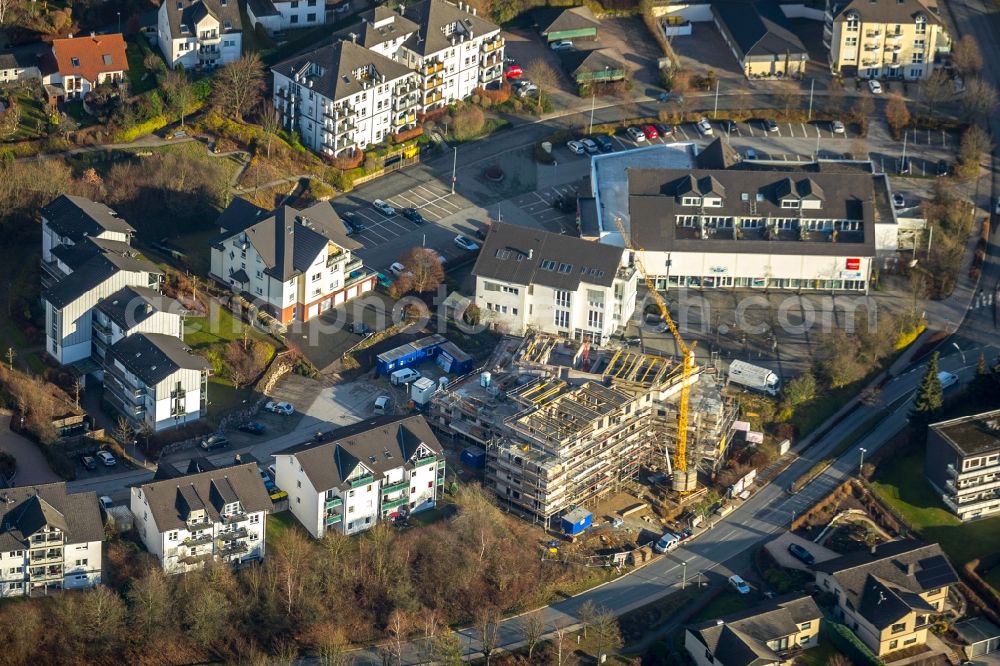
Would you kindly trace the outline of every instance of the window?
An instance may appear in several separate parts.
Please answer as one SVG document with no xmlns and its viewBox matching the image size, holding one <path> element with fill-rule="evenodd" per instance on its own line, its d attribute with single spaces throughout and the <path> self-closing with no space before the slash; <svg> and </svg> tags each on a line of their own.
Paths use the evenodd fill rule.
<svg viewBox="0 0 1000 666">
<path fill-rule="evenodd" d="M 786 199 L 781 201 L 781 207 L 787 209 L 793 209 L 799 207 L 799 202 L 796 200 L 792 200 Z"/>
<path fill-rule="evenodd" d="M 918 16 L 915 20 L 916 21 L 915 30 L 916 34 L 921 35 L 926 33 L 927 25 L 926 18 L 922 16 Z"/>
<path fill-rule="evenodd" d="M 701 199 L 697 197 L 682 197 L 682 206 L 696 206 L 700 205 Z"/>
<path fill-rule="evenodd" d="M 170 541 L 174 541 L 178 540 L 179 535 L 177 531 L 172 531 L 167 534 L 167 540 Z"/>
<path fill-rule="evenodd" d="M 307 16 L 307 22 L 315 22 L 316 20 L 316 13 L 308 13 Z"/>
<path fill-rule="evenodd" d="M 13 575 L 23 573 L 23 567 L 13 567 L 9 569 L 9 574 Z"/>
<path fill-rule="evenodd" d="M 79 559 L 75 561 L 75 566 L 87 566 L 88 564 L 88 559 L 86 558 L 82 558 L 84 559 Z"/>
<path fill-rule="evenodd" d="M 544 270 L 554 271 L 556 268 L 556 262 L 549 260 L 542 260 L 540 267 Z"/>
<path fill-rule="evenodd" d="M 300 488 L 302 487 L 301 480 L 298 480 L 297 483 L 297 487 Z"/>
<path fill-rule="evenodd" d="M 889 644 L 889 650 L 893 650 L 897 649 L 898 645 L 898 640 L 891 640 Z"/>
<path fill-rule="evenodd" d="M 354 506 L 348 506 L 348 513 L 353 513 L 354 511 Z"/>
<path fill-rule="evenodd" d="M 860 21 L 858 15 L 852 14 L 848 16 L 846 22 L 846 27 L 847 31 L 854 32 L 859 30 Z"/>
<path fill-rule="evenodd" d="M 905 640 L 904 639 L 903 645 L 906 646 L 912 645 L 916 643 L 917 642 L 917 638 L 916 637 L 912 637 Z"/>
<path fill-rule="evenodd" d="M 588 326 L 592 328 L 597 328 L 599 329 L 603 327 L 603 313 L 599 311 L 589 310 L 588 313 Z"/>
<path fill-rule="evenodd" d="M 290 23 L 292 24 L 296 24 L 300 21 L 298 15 L 292 15 L 290 18 Z M 298 3 L 293 3 L 294 6 Z"/>
<path fill-rule="evenodd" d="M 921 52 L 917 53 L 916 52 L 911 54 L 911 64 L 924 64 L 925 54 Z"/>
<path fill-rule="evenodd" d="M 71 60 L 72 67 L 76 68 L 80 67 L 80 62 L 79 58 L 75 57 L 72 57 Z"/>
<path fill-rule="evenodd" d="M 895 634 L 900 633 L 906 630 L 906 623 L 904 622 L 902 623 L 896 623 L 892 625 L 891 629 L 891 633 Z"/>
<path fill-rule="evenodd" d="M 913 50 L 924 50 L 926 42 L 924 39 L 915 39 L 913 43 Z"/>
<path fill-rule="evenodd" d="M 322 273 L 317 273 L 312 276 L 311 279 L 312 282 L 316 282 L 320 280 L 322 277 Z"/>
<path fill-rule="evenodd" d="M 349 497 L 353 497 L 355 496 L 355 492 L 354 490 L 350 490 L 348 494 Z"/>
<path fill-rule="evenodd" d="M 801 630 L 806 630 L 811 628 L 811 621 L 807 622 L 804 622 L 799 625 Z"/>
<path fill-rule="evenodd" d="M 259 524 L 260 522 L 260 513 L 250 514 L 249 520 L 250 524 Z"/>
<path fill-rule="evenodd" d="M 847 37 L 845 41 L 845 46 L 852 47 L 853 47 L 857 46 L 858 42 L 858 37 Z"/>
<path fill-rule="evenodd" d="M 559 290 L 555 290 L 555 302 L 558 307 L 569 308 L 571 303 L 571 295 L 569 291 Z"/>
<path fill-rule="evenodd" d="M 557 310 L 554 313 L 554 326 L 565 329 L 569 327 L 569 311 Z"/>
</svg>

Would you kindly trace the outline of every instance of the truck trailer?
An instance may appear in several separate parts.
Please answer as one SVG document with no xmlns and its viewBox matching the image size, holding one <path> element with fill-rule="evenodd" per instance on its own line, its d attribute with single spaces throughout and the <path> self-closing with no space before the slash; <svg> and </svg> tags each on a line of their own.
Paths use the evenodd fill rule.
<svg viewBox="0 0 1000 666">
<path fill-rule="evenodd" d="M 730 382 L 775 396 L 780 392 L 780 377 L 769 369 L 738 360 L 734 360 L 730 365 L 728 377 Z"/>
</svg>

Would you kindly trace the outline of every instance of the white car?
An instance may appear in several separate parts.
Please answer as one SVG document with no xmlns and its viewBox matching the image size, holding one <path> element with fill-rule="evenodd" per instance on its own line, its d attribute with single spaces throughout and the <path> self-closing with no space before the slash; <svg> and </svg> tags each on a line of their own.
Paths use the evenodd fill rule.
<svg viewBox="0 0 1000 666">
<path fill-rule="evenodd" d="M 377 415 L 383 415 L 391 413 L 391 401 L 390 397 L 386 395 L 381 395 L 374 400 L 373 413 Z"/>
<path fill-rule="evenodd" d="M 831 131 L 836 134 L 841 134 L 845 133 L 845 126 L 843 122 L 839 120 L 834 120 L 831 124 Z"/>
<path fill-rule="evenodd" d="M 110 496 L 104 495 L 99 497 L 99 502 L 101 506 L 104 510 L 110 509 L 113 505 L 113 500 Z"/>
<path fill-rule="evenodd" d="M 293 406 L 290 403 L 281 401 L 268 401 L 265 405 L 266 410 L 277 414 L 288 415 L 294 414 L 295 410 Z"/>
<path fill-rule="evenodd" d="M 573 42 L 570 40 L 561 40 L 551 44 L 551 49 L 555 51 L 569 50 L 573 48 Z"/>
<path fill-rule="evenodd" d="M 654 551 L 661 554 L 665 553 L 677 547 L 680 542 L 680 538 L 676 535 L 670 532 L 666 532 L 654 545 Z"/>
<path fill-rule="evenodd" d="M 740 594 L 750 594 L 750 586 L 738 575 L 734 574 L 728 578 L 729 584 Z"/>
<path fill-rule="evenodd" d="M 579 141 L 572 140 L 567 143 L 567 147 L 575 154 L 579 155 L 583 155 L 586 151 L 584 145 Z"/>
<path fill-rule="evenodd" d="M 586 152 L 590 154 L 596 154 L 600 152 L 599 147 L 595 141 L 589 138 L 583 138 L 580 142 L 583 146 Z"/>
<path fill-rule="evenodd" d="M 627 128 L 626 132 L 631 139 L 637 143 L 646 141 L 645 134 L 640 127 L 636 126 L 632 126 Z"/>
<path fill-rule="evenodd" d="M 380 199 L 373 200 L 373 206 L 378 210 L 384 215 L 391 217 L 395 215 L 396 211 L 393 206 L 386 202 Z"/>
<path fill-rule="evenodd" d="M 103 451 L 98 451 L 95 455 L 104 465 L 109 467 L 117 465 L 117 461 L 113 454 L 107 451 L 101 450 Z"/>
<path fill-rule="evenodd" d="M 389 269 L 394 275 L 399 276 L 404 274 L 408 272 L 405 266 L 400 262 L 394 262 L 390 265 Z"/>
<path fill-rule="evenodd" d="M 881 85 L 878 80 L 871 79 L 867 81 L 871 94 L 882 94 L 883 90 Z"/>
<path fill-rule="evenodd" d="M 713 129 L 709 121 L 704 116 L 697 121 L 696 126 L 699 133 L 705 136 L 713 136 Z"/>
<path fill-rule="evenodd" d="M 454 243 L 459 247 L 464 250 L 470 251 L 474 251 L 479 250 L 479 245 L 475 242 L 462 235 L 454 237 Z"/>
</svg>

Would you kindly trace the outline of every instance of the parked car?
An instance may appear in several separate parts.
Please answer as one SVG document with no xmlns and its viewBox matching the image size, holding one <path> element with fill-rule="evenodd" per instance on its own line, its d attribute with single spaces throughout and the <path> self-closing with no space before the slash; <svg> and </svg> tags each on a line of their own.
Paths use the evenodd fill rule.
<svg viewBox="0 0 1000 666">
<path fill-rule="evenodd" d="M 416 208 L 409 207 L 401 209 L 401 214 L 407 219 L 417 224 L 423 224 L 425 220 L 420 212 Z"/>
<path fill-rule="evenodd" d="M 614 151 L 614 145 L 610 137 L 605 134 L 600 134 L 596 135 L 592 135 L 592 139 L 598 146 L 602 153 L 609 153 Z"/>
<path fill-rule="evenodd" d="M 363 322 L 353 322 L 350 327 L 351 332 L 352 332 L 366 338 L 370 336 L 374 333 L 372 329 L 367 325 Z"/>
<path fill-rule="evenodd" d="M 684 98 L 682 94 L 676 93 L 661 93 L 658 97 L 658 101 L 664 103 L 671 102 L 675 102 L 679 104 L 683 104 Z"/>
<path fill-rule="evenodd" d="M 223 448 L 229 445 L 228 439 L 222 434 L 217 433 L 205 438 L 203 438 L 200 445 L 203 450 L 207 451 L 211 451 L 218 448 Z"/>
<path fill-rule="evenodd" d="M 810 567 L 815 563 L 815 557 L 804 547 L 797 543 L 790 543 L 787 548 L 788 552 L 794 557 Z"/>
<path fill-rule="evenodd" d="M 480 246 L 475 242 L 462 235 L 459 235 L 454 238 L 453 242 L 459 247 L 464 250 L 471 251 L 478 251 Z"/>
<path fill-rule="evenodd" d="M 589 138 L 585 138 L 580 140 L 580 142 L 583 146 L 585 150 L 588 154 L 596 154 L 600 152 L 600 148 L 594 140 Z"/>
<path fill-rule="evenodd" d="M 720 124 L 723 130 L 724 131 L 729 134 L 735 133 L 737 130 L 737 126 L 735 122 L 729 119 L 724 119 Z"/>
<path fill-rule="evenodd" d="M 352 216 L 348 217 L 345 213 L 341 218 L 345 228 L 346 234 L 350 236 L 356 235 L 364 230 L 364 226 Z"/>
<path fill-rule="evenodd" d="M 626 132 L 631 139 L 637 143 L 642 142 L 646 140 L 645 134 L 640 127 L 636 126 L 632 126 L 627 128 Z"/>
<path fill-rule="evenodd" d="M 264 433 L 266 429 L 264 425 L 255 421 L 248 421 L 239 425 L 237 429 L 241 432 L 256 435 L 260 435 Z"/>
<path fill-rule="evenodd" d="M 570 40 L 559 40 L 561 41 L 553 42 L 550 46 L 552 50 L 557 51 L 569 50 L 573 48 L 573 42 Z"/>
<path fill-rule="evenodd" d="M 714 132 L 712 127 L 709 121 L 704 116 L 697 121 L 696 126 L 699 133 L 705 136 L 712 136 Z"/>
<path fill-rule="evenodd" d="M 390 374 L 390 383 L 394 386 L 403 386 L 415 381 L 422 377 L 421 373 L 411 368 L 404 368 L 395 371 Z"/>
<path fill-rule="evenodd" d="M 881 85 L 879 81 L 874 79 L 868 80 L 868 85 L 869 89 L 872 94 L 882 94 L 883 90 Z"/>
<path fill-rule="evenodd" d="M 636 346 L 641 345 L 642 341 L 640 336 L 627 336 L 622 339 L 624 343 L 629 346 Z"/>
<path fill-rule="evenodd" d="M 560 212 L 568 214 L 572 214 L 577 212 L 577 202 L 575 197 L 568 197 L 560 194 L 554 197 L 552 201 L 552 207 Z"/>
<path fill-rule="evenodd" d="M 644 134 L 647 139 L 652 140 L 659 138 L 659 133 L 655 127 L 651 124 L 646 124 L 641 127 Z"/>
<path fill-rule="evenodd" d="M 391 402 L 390 397 L 386 395 L 382 395 L 375 399 L 373 409 L 374 414 L 378 415 L 382 415 L 391 413 Z"/>
<path fill-rule="evenodd" d="M 755 150 L 751 148 L 747 148 L 744 153 L 745 159 L 750 160 L 754 160 L 758 159 L 758 155 Z"/>
<path fill-rule="evenodd" d="M 845 133 L 845 126 L 843 122 L 839 120 L 833 120 L 831 123 L 831 131 L 837 134 L 841 134 Z"/>
<path fill-rule="evenodd" d="M 265 410 L 275 413 L 285 415 L 292 415 L 295 411 L 294 407 L 289 403 L 282 401 L 268 401 L 265 405 Z"/>
<path fill-rule="evenodd" d="M 586 151 L 584 145 L 579 141 L 572 140 L 566 143 L 568 149 L 575 154 L 579 155 L 583 155 Z"/>
<path fill-rule="evenodd" d="M 750 594 L 750 588 L 746 581 L 738 575 L 734 574 L 728 578 L 729 584 L 740 594 Z"/>
<path fill-rule="evenodd" d="M 937 162 L 936 170 L 936 174 L 938 177 L 947 176 L 950 174 L 950 166 L 947 160 L 942 159 Z"/>
<path fill-rule="evenodd" d="M 767 132 L 774 132 L 778 131 L 779 127 L 776 121 L 772 119 L 764 119 L 764 126 Z"/>
<path fill-rule="evenodd" d="M 113 506 L 113 499 L 109 496 L 103 495 L 98 498 L 101 508 L 106 511 Z"/>
<path fill-rule="evenodd" d="M 906 204 L 904 197 L 901 194 L 897 193 L 892 196 L 893 205 L 896 209 L 900 209 L 905 208 Z"/>
<path fill-rule="evenodd" d="M 657 131 L 660 137 L 666 138 L 672 136 L 674 132 L 674 127 L 663 123 L 654 123 L 653 126 Z"/>
<path fill-rule="evenodd" d="M 533 84 L 528 84 L 517 89 L 516 93 L 520 98 L 535 97 L 539 95 L 539 89 L 537 85 Z"/>
<path fill-rule="evenodd" d="M 654 545 L 654 551 L 662 554 L 674 549 L 679 545 L 680 541 L 679 537 L 671 532 L 666 532 Z"/>
<path fill-rule="evenodd" d="M 392 263 L 389 268 L 390 272 L 397 276 L 403 275 L 408 272 L 406 268 L 402 263 L 397 261 Z"/>
<path fill-rule="evenodd" d="M 372 202 L 373 206 L 383 214 L 389 217 L 395 216 L 396 212 L 393 206 L 384 201 L 380 199 L 377 199 Z"/>
<path fill-rule="evenodd" d="M 95 470 L 97 467 L 97 460 L 92 456 L 87 455 L 83 455 L 80 459 L 81 464 L 88 470 Z"/>
<path fill-rule="evenodd" d="M 523 73 L 521 66 L 517 64 L 512 64 L 507 66 L 504 73 L 506 78 L 511 79 L 517 79 L 521 77 Z"/>
<path fill-rule="evenodd" d="M 115 457 L 112 453 L 103 450 L 99 451 L 95 454 L 97 458 L 104 466 L 109 467 L 115 466 L 118 463 Z"/>
</svg>

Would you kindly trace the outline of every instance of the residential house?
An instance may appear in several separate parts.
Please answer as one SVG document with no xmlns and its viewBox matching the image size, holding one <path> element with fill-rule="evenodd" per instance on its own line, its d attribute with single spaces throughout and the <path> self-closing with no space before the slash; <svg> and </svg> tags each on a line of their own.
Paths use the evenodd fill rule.
<svg viewBox="0 0 1000 666">
<path fill-rule="evenodd" d="M 265 552 L 266 517 L 273 506 L 265 487 L 257 464 L 253 462 L 177 477 L 169 473 L 166 478 L 132 487 L 130 503 L 137 531 L 147 550 L 159 560 L 167 574 L 182 573 L 201 568 L 209 561 L 216 560 L 237 566 L 264 559 Z"/>
<path fill-rule="evenodd" d="M 911 540 L 899 540 L 879 544 L 871 549 L 849 554 L 814 566 L 817 587 L 836 596 L 835 617 L 846 625 L 878 656 L 926 643 L 932 616 L 946 610 L 949 587 L 959 581 L 955 572 L 940 546 Z"/>
<path fill-rule="evenodd" d="M 939 492 L 945 505 L 963 520 L 972 520 L 1000 512 L 1000 409 L 932 424 L 928 432 L 926 450 L 926 475 L 933 487 Z"/>
<path fill-rule="evenodd" d="M 39 65 L 39 59 L 33 52 L 23 48 L 0 51 L 0 83 L 11 83 L 41 77 L 41 73 Z"/>
<path fill-rule="evenodd" d="M 183 339 L 184 314 L 185 310 L 179 302 L 147 287 L 135 286 L 127 286 L 99 301 L 93 310 L 91 326 L 92 326 L 93 357 L 99 361 L 105 358 L 107 349 L 123 338 L 134 333 L 158 333 Z"/>
<path fill-rule="evenodd" d="M 792 666 L 800 652 L 818 645 L 822 613 L 811 596 L 793 594 L 774 599 L 739 613 L 709 620 L 687 627 L 685 631 L 685 648 L 696 666 Z"/>
<path fill-rule="evenodd" d="M 106 205 L 80 197 L 63 194 L 40 209 L 42 227 L 42 281 L 44 288 L 68 274 L 65 263 L 59 268 L 58 254 L 69 251 L 72 247 L 80 244 L 86 239 L 100 239 L 130 244 L 136 230 Z M 52 252 L 64 246 L 56 254 Z"/>
<path fill-rule="evenodd" d="M 755 0 L 748 2 L 737 0 L 722 0 L 712 3 L 711 7 L 714 21 L 726 43 L 739 63 L 745 76 L 752 78 L 766 76 L 799 76 L 803 74 L 808 60 L 808 53 L 804 44 L 792 30 L 777 0 Z"/>
<path fill-rule="evenodd" d="M 597 38 L 600 22 L 588 7 L 584 6 L 576 7 L 545 7 L 537 9 L 532 12 L 532 17 L 539 32 L 549 43 L 566 40 L 593 40 Z"/>
<path fill-rule="evenodd" d="M 623 249 L 517 225 L 493 222 L 473 270 L 476 280 L 475 302 L 487 318 L 519 335 L 530 329 L 601 343 L 627 324 L 635 309 L 638 274 L 635 268 L 623 263 Z"/>
<path fill-rule="evenodd" d="M 242 53 L 242 26 L 238 0 L 164 0 L 159 7 L 157 18 L 157 42 L 170 69 L 182 65 L 187 69 L 219 67 L 239 59 Z"/>
<path fill-rule="evenodd" d="M 415 127 L 420 96 L 418 75 L 399 62 L 350 41 L 340 41 L 326 45 L 279 63 L 272 68 L 274 79 L 274 103 L 285 128 L 298 133 L 303 145 L 320 154 L 328 156 L 353 155 L 356 151 L 387 140 L 392 134 Z"/>
<path fill-rule="evenodd" d="M 137 431 L 145 425 L 156 432 L 197 420 L 206 414 L 208 402 L 207 389 L 210 366 L 204 358 L 193 354 L 179 337 L 157 333 L 133 333 L 108 346 L 103 361 L 104 396 L 117 410 L 127 417 Z"/>
<path fill-rule="evenodd" d="M 845 77 L 919 79 L 928 77 L 934 69 L 944 65 L 943 56 L 950 51 L 951 41 L 937 5 L 915 0 L 827 0 L 824 25 L 823 42 L 829 53 L 829 64 L 832 71 Z"/>
<path fill-rule="evenodd" d="M 377 275 L 364 267 L 361 260 L 351 253 L 361 245 L 347 236 L 342 222 L 329 202 L 321 202 L 301 211 L 285 205 L 263 218 L 243 203 L 237 205 L 246 216 L 224 215 L 226 227 L 211 249 L 211 277 L 238 293 L 242 293 L 284 324 L 294 321 L 307 321 L 325 311 L 373 289 Z"/>
<path fill-rule="evenodd" d="M 442 447 L 422 415 L 379 417 L 336 429 L 323 435 L 319 442 L 311 441 L 275 453 L 276 485 L 288 493 L 289 508 L 310 534 L 320 539 L 330 530 L 350 534 L 369 529 L 381 520 L 433 508 L 440 496 L 445 474 L 445 459 Z"/>
<path fill-rule="evenodd" d="M 48 63 L 43 76 L 43 83 L 58 89 L 66 100 L 81 98 L 95 87 L 104 83 L 116 83 L 123 80 L 128 69 L 125 41 L 120 33 L 100 34 L 93 33 L 89 36 L 73 37 L 52 40 L 52 58 Z"/>
<path fill-rule="evenodd" d="M 326 23 L 326 9 L 325 0 L 247 0 L 247 13 L 252 25 L 261 25 L 268 33 L 272 34 L 291 29 L 309 28 Z"/>
<path fill-rule="evenodd" d="M 97 497 L 94 492 L 68 493 L 65 482 L 0 489 L 0 598 L 42 594 L 57 590 L 90 588 L 100 584 L 102 579 L 102 546 L 104 531 Z"/>
</svg>

